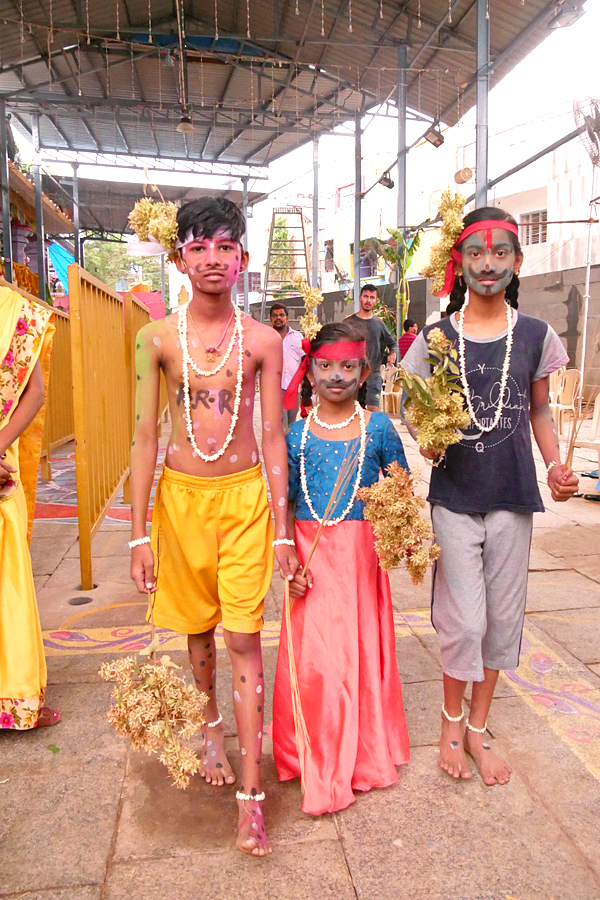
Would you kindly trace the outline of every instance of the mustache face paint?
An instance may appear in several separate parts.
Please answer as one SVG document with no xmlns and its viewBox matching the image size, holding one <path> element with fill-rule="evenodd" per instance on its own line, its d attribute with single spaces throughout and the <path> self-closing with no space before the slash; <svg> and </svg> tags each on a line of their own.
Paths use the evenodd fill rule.
<svg viewBox="0 0 600 900">
<path fill-rule="evenodd" d="M 465 281 L 470 290 L 481 296 L 494 296 L 505 291 L 512 280 L 517 259 L 510 234 L 499 227 L 489 232 L 476 232 L 465 239 L 462 248 L 462 265 Z"/>
<path fill-rule="evenodd" d="M 238 280 L 241 270 L 243 253 L 241 245 L 233 240 L 230 235 L 225 232 L 217 232 L 214 236 L 196 238 L 188 242 L 181 250 L 181 254 L 187 273 L 194 284 L 202 289 L 212 292 L 230 289 Z"/>
<path fill-rule="evenodd" d="M 362 369 L 362 361 L 357 359 L 349 360 L 336 360 L 312 358 L 310 364 L 310 369 L 315 390 L 318 396 L 333 401 L 341 401 L 357 395 L 360 384 L 360 377 Z"/>
</svg>

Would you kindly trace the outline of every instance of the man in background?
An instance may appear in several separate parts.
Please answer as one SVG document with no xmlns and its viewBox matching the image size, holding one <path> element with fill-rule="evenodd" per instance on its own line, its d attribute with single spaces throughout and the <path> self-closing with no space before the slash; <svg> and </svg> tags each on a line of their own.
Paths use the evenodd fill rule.
<svg viewBox="0 0 600 900">
<path fill-rule="evenodd" d="M 403 324 L 403 334 L 399 341 L 399 356 L 401 360 L 405 355 L 416 338 L 418 331 L 418 325 L 414 320 L 407 318 Z"/>
<path fill-rule="evenodd" d="M 282 337 L 283 345 L 282 391 L 285 392 L 304 355 L 302 348 L 302 334 L 288 326 L 289 314 L 287 307 L 281 303 L 274 303 L 270 309 L 270 324 Z M 288 428 L 296 419 L 299 407 L 299 399 L 297 395 L 295 407 L 290 410 L 283 409 L 283 421 L 284 429 Z"/>
<path fill-rule="evenodd" d="M 362 287 L 359 298 L 360 308 L 358 312 L 348 317 L 346 321 L 353 321 L 363 326 L 367 342 L 367 355 L 371 372 L 366 381 L 367 391 L 366 408 L 371 411 L 379 410 L 382 387 L 382 377 L 380 373 L 381 364 L 385 361 L 385 354 L 387 353 L 387 363 L 393 365 L 396 361 L 396 341 L 381 319 L 373 315 L 373 311 L 378 301 L 377 288 L 372 284 L 367 284 Z"/>
</svg>

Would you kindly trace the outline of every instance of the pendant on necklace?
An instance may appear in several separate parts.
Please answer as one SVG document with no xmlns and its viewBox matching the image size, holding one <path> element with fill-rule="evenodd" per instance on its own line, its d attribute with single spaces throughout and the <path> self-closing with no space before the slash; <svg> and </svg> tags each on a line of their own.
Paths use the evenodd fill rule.
<svg viewBox="0 0 600 900">
<path fill-rule="evenodd" d="M 207 347 L 205 351 L 206 353 L 207 361 L 212 363 L 216 361 L 217 357 L 221 355 L 218 348 L 212 347 Z"/>
</svg>

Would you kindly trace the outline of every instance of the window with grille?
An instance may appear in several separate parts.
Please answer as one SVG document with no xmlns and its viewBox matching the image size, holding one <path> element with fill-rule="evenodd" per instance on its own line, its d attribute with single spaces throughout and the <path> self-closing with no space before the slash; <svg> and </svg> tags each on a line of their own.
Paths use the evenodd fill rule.
<svg viewBox="0 0 600 900">
<path fill-rule="evenodd" d="M 524 246 L 545 243 L 547 242 L 547 210 L 539 210 L 520 215 L 521 235 L 521 244 Z"/>
</svg>

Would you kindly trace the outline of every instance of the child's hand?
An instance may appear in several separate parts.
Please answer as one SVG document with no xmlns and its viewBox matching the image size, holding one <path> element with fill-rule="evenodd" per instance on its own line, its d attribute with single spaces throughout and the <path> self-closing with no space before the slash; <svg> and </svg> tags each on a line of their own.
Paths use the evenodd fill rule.
<svg viewBox="0 0 600 900">
<path fill-rule="evenodd" d="M 275 546 L 275 555 L 279 568 L 279 573 L 282 578 L 291 582 L 300 565 L 297 555 L 295 547 L 290 545 L 283 544 Z"/>
<path fill-rule="evenodd" d="M 17 470 L 6 462 L 4 459 L 0 458 L 0 486 L 8 482 L 12 481 L 12 474 L 16 472 Z"/>
<path fill-rule="evenodd" d="M 307 570 L 306 577 L 302 576 L 300 567 L 295 574 L 293 579 L 289 584 L 289 588 L 290 596 L 295 599 L 300 599 L 305 595 L 307 588 L 312 588 L 313 584 L 313 579 L 311 571 Z"/>
<path fill-rule="evenodd" d="M 548 484 L 551 490 L 552 499 L 557 502 L 563 502 L 567 500 L 576 493 L 579 483 L 578 477 L 573 473 L 572 469 L 563 464 L 553 466 L 548 475 Z"/>
<path fill-rule="evenodd" d="M 155 581 L 154 568 L 154 555 L 149 543 L 135 546 L 132 550 L 130 570 L 130 576 L 134 582 L 139 592 L 143 594 L 149 594 L 154 593 L 157 589 Z"/>
<path fill-rule="evenodd" d="M 429 449 L 425 449 L 419 446 L 419 451 L 422 456 L 426 459 L 432 461 L 436 461 L 440 455 L 439 452 Z"/>
</svg>

